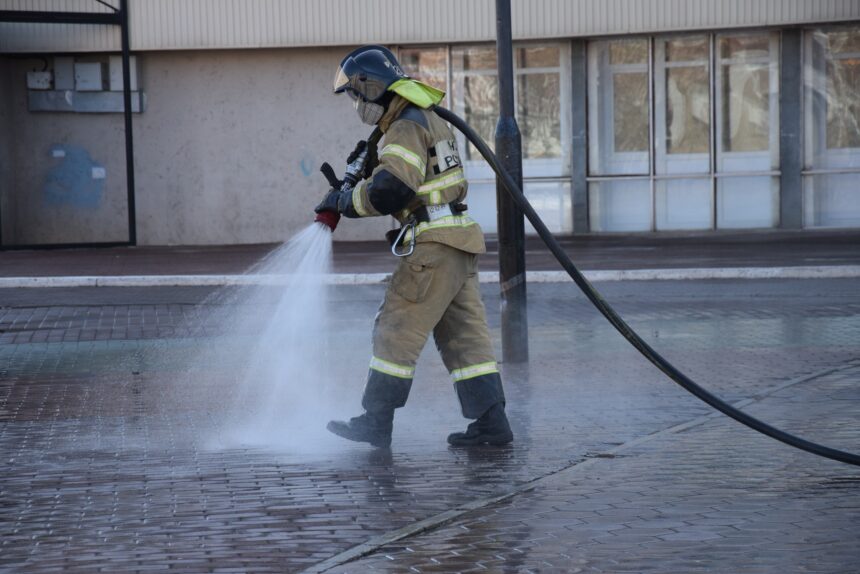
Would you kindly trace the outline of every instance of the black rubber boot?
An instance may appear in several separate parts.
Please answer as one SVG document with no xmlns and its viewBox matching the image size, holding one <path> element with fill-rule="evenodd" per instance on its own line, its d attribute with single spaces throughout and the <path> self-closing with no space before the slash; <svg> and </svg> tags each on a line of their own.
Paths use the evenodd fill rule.
<svg viewBox="0 0 860 574">
<path fill-rule="evenodd" d="M 343 438 L 358 442 L 366 442 L 376 447 L 385 448 L 390 446 L 392 434 L 394 410 L 373 413 L 367 412 L 357 417 L 353 417 L 348 421 L 330 421 L 326 427 L 329 431 Z"/>
<path fill-rule="evenodd" d="M 497 372 L 487 374 L 456 382 L 455 387 L 461 407 L 463 416 L 469 419 L 478 419 L 468 425 L 466 432 L 451 433 L 448 437 L 448 443 L 454 446 L 472 446 L 484 444 L 497 445 L 509 444 L 514 439 L 505 412 L 505 399 L 500 376 Z"/>
<path fill-rule="evenodd" d="M 359 442 L 366 442 L 376 447 L 385 448 L 391 445 L 394 410 L 405 405 L 411 386 L 412 380 L 395 377 L 370 369 L 362 400 L 362 406 L 365 410 L 365 413 L 348 421 L 330 421 L 326 427 L 329 431 L 343 438 Z"/>
<path fill-rule="evenodd" d="M 510 443 L 514 438 L 504 410 L 504 404 L 500 402 L 495 404 L 475 421 L 469 424 L 465 432 L 459 432 L 450 434 L 447 439 L 450 445 L 458 447 L 474 446 L 486 444 L 498 446 Z"/>
</svg>

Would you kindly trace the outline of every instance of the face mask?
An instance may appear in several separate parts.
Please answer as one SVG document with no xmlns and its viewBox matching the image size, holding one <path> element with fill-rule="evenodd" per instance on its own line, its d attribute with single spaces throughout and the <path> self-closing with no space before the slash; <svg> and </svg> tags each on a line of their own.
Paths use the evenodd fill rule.
<svg viewBox="0 0 860 574">
<path fill-rule="evenodd" d="M 365 101 L 363 98 L 357 98 L 354 103 L 354 107 L 363 123 L 370 125 L 375 125 L 380 120 L 384 113 L 385 109 L 382 105 L 375 103 Z"/>
</svg>

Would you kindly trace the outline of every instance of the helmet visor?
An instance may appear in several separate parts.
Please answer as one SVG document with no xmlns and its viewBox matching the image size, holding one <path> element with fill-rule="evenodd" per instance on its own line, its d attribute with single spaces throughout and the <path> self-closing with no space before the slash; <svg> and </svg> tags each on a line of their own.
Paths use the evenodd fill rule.
<svg viewBox="0 0 860 574">
<path fill-rule="evenodd" d="M 339 66 L 336 73 L 334 81 L 333 89 L 334 93 L 341 93 L 347 89 L 350 85 L 350 80 L 344 70 L 342 66 Z"/>
<path fill-rule="evenodd" d="M 346 92 L 353 100 L 360 96 L 368 101 L 372 102 L 378 100 L 386 91 L 386 84 L 380 79 L 371 74 L 366 73 L 358 63 L 352 58 L 348 58 L 338 67 L 333 84 L 333 90 L 335 94 Z"/>
</svg>

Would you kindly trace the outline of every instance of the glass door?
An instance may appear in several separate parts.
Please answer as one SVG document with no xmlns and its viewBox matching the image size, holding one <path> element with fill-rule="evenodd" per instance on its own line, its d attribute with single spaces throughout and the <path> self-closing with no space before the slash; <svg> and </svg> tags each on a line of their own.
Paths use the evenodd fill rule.
<svg viewBox="0 0 860 574">
<path fill-rule="evenodd" d="M 713 186 L 711 176 L 711 120 L 712 114 L 710 64 L 710 40 L 707 34 L 678 37 L 658 38 L 655 43 L 655 227 L 659 230 L 702 229 L 713 228 Z"/>
<path fill-rule="evenodd" d="M 779 38 L 777 33 L 748 33 L 720 35 L 716 38 L 717 66 L 715 77 L 715 92 L 717 103 L 716 139 L 717 147 L 717 227 L 722 228 L 739 228 L 772 227 L 779 223 L 779 88 L 778 66 Z"/>
<path fill-rule="evenodd" d="M 650 93 L 649 59 L 650 43 L 647 38 L 599 41 L 589 43 L 589 118 L 589 220 L 592 231 L 646 231 L 652 228 L 651 170 Z"/>
<path fill-rule="evenodd" d="M 834 227 L 855 226 L 860 224 L 860 129 L 860 26 L 812 30 L 805 34 L 805 92 L 806 174 L 804 189 L 804 225 L 811 227 Z"/>
</svg>

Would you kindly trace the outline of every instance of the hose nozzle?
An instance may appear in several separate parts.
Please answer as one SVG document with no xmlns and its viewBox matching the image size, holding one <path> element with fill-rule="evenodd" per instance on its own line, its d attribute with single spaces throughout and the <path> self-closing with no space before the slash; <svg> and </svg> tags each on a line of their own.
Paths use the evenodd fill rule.
<svg viewBox="0 0 860 574">
<path fill-rule="evenodd" d="M 332 232 L 334 232 L 339 222 L 341 216 L 337 213 L 332 211 L 323 211 L 315 215 L 314 221 L 317 222 L 322 223 L 329 227 Z"/>
</svg>

